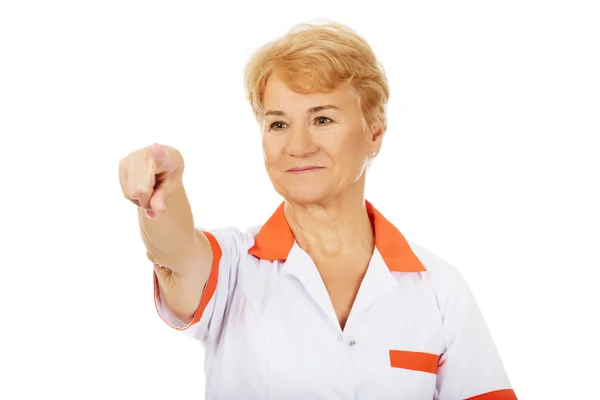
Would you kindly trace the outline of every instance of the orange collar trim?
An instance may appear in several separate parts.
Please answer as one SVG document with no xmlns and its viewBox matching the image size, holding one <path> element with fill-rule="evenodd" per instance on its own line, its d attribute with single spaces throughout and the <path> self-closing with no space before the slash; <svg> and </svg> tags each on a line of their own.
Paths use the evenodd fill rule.
<svg viewBox="0 0 600 400">
<path fill-rule="evenodd" d="M 427 270 L 414 253 L 405 238 L 397 228 L 372 206 L 367 200 L 366 203 L 367 212 L 372 223 L 375 235 L 375 245 L 389 269 L 396 272 L 422 272 Z M 256 236 L 254 245 L 249 249 L 248 253 L 265 260 L 286 260 L 288 255 L 294 244 L 295 239 L 284 214 L 284 203 L 282 203 L 262 227 Z"/>
</svg>

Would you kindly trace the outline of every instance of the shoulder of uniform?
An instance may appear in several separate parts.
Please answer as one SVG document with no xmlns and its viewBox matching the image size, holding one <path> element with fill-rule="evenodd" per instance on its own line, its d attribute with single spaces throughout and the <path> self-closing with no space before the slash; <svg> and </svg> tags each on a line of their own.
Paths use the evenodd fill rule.
<svg viewBox="0 0 600 400">
<path fill-rule="evenodd" d="M 455 278 L 460 275 L 459 269 L 453 264 L 442 258 L 430 250 L 412 240 L 406 239 L 413 252 L 422 263 L 426 270 L 424 274 L 429 276 L 430 279 L 435 280 L 448 281 L 446 280 Z"/>
</svg>

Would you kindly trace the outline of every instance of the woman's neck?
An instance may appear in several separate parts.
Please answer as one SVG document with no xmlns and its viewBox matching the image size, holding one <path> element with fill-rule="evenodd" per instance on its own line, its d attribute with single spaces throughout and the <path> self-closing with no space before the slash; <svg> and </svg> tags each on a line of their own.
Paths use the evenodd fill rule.
<svg viewBox="0 0 600 400">
<path fill-rule="evenodd" d="M 365 250 L 372 254 L 374 246 L 374 236 L 370 219 L 367 213 L 363 194 L 353 195 L 340 196 L 319 204 L 300 204 L 288 201 L 285 206 L 285 216 L 299 246 L 312 256 L 323 257 L 348 256 L 357 253 L 357 250 Z"/>
</svg>

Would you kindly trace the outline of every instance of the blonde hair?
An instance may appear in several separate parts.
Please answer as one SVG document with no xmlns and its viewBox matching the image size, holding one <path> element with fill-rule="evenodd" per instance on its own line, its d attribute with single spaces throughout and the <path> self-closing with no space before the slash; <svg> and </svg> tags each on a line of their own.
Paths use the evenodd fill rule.
<svg viewBox="0 0 600 400">
<path fill-rule="evenodd" d="M 276 74 L 290 89 L 300 93 L 308 93 L 317 91 L 328 92 L 344 86 L 350 87 L 355 93 L 365 123 L 370 125 L 377 118 L 381 118 L 385 132 L 387 125 L 386 106 L 389 98 L 389 88 L 385 72 L 368 43 L 353 30 L 346 26 L 331 22 L 321 24 L 305 23 L 296 25 L 285 35 L 264 45 L 255 52 L 247 64 L 244 75 L 246 94 L 256 118 L 261 121 L 263 113 L 263 98 L 267 80 L 272 74 Z"/>
</svg>

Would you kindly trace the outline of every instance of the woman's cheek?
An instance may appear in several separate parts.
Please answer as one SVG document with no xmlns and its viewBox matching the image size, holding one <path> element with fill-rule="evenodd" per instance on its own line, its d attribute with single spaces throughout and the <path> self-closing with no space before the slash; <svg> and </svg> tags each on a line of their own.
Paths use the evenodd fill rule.
<svg viewBox="0 0 600 400">
<path fill-rule="evenodd" d="M 280 160 L 284 153 L 284 149 L 283 142 L 277 138 L 271 138 L 267 139 L 263 139 L 263 153 L 264 159 L 267 164 L 272 166 L 277 164 Z"/>
</svg>

